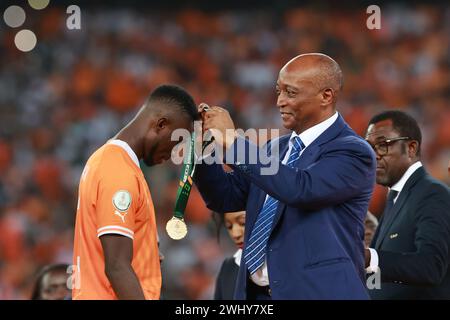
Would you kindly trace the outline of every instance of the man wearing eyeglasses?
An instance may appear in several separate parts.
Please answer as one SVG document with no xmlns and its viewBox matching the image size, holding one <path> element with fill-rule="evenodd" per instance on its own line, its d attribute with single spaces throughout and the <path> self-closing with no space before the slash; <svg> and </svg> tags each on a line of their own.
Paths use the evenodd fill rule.
<svg viewBox="0 0 450 320">
<path fill-rule="evenodd" d="M 372 299 L 450 299 L 450 191 L 448 187 L 433 178 L 425 171 L 420 160 L 421 132 L 416 121 L 412 117 L 401 111 L 387 111 L 373 117 L 369 123 L 365 140 L 374 148 L 377 158 L 376 182 L 389 188 L 387 202 L 380 222 L 371 244 L 371 248 L 365 250 L 367 272 L 380 272 L 381 282 L 380 288 L 369 290 Z"/>
</svg>

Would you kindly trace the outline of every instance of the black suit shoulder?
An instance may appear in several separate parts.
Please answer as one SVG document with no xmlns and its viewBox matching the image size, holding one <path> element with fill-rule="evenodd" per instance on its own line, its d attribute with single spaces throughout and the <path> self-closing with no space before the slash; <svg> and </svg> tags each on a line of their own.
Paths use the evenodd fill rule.
<svg viewBox="0 0 450 320">
<path fill-rule="evenodd" d="M 214 300 L 232 300 L 234 296 L 234 291 L 239 269 L 239 267 L 236 263 L 234 257 L 228 257 L 223 262 L 216 280 L 216 286 L 214 296 Z"/>
<path fill-rule="evenodd" d="M 419 215 L 430 213 L 432 207 L 437 208 L 441 208 L 446 212 L 442 212 L 450 219 L 450 210 L 444 210 L 450 208 L 450 188 L 441 182 L 432 177 L 428 173 L 424 172 L 424 173 L 410 189 L 412 197 L 410 197 L 410 208 L 415 208 L 416 213 Z"/>
</svg>

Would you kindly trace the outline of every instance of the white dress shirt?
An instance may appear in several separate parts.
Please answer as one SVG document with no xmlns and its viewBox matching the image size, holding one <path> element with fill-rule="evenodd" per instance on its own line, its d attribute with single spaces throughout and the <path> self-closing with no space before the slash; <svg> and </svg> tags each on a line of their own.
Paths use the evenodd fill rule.
<svg viewBox="0 0 450 320">
<path fill-rule="evenodd" d="M 242 254 L 242 249 L 238 249 L 233 256 L 234 258 L 234 260 L 237 266 L 241 266 L 240 265 Z"/>
<path fill-rule="evenodd" d="M 327 119 L 312 127 L 299 134 L 293 131 L 289 140 L 289 148 L 283 160 L 282 159 L 282 164 L 286 164 L 289 158 L 289 156 L 293 147 L 293 141 L 296 136 L 298 136 L 304 144 L 305 148 L 301 151 L 300 156 L 306 148 L 334 123 L 338 118 L 338 112 L 335 112 L 335 114 Z M 269 281 L 267 265 L 267 259 L 263 264 L 251 277 L 252 281 L 256 284 L 260 286 L 265 286 L 269 285 Z M 267 194 L 265 201 L 269 198 Z"/>
<path fill-rule="evenodd" d="M 419 161 L 411 165 L 406 171 L 399 181 L 388 190 L 393 190 L 398 192 L 398 193 L 394 200 L 394 206 L 398 198 L 406 183 L 416 170 L 422 167 L 422 163 Z M 379 259 L 378 254 L 376 250 L 372 248 L 368 248 L 370 252 L 370 262 L 368 267 L 366 268 L 366 272 L 369 273 L 377 272 L 379 267 Z"/>
</svg>

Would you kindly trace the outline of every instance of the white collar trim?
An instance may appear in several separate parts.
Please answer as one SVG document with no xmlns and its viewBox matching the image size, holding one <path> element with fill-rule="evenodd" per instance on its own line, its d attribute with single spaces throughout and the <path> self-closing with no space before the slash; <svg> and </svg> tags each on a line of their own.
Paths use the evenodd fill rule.
<svg viewBox="0 0 450 320">
<path fill-rule="evenodd" d="M 124 141 L 118 139 L 114 139 L 107 142 L 110 144 L 113 144 L 118 146 L 124 149 L 130 157 L 135 164 L 140 168 L 139 163 L 138 157 L 128 144 Z"/>
</svg>

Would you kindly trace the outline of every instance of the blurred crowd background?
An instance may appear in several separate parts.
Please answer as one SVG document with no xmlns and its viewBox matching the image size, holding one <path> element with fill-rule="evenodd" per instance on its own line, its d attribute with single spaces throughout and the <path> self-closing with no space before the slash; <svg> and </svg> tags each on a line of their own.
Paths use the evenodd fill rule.
<svg viewBox="0 0 450 320">
<path fill-rule="evenodd" d="M 382 3 L 382 30 L 366 29 L 366 5 L 341 8 L 335 6 L 315 5 L 216 9 L 211 5 L 206 10 L 189 8 L 109 7 L 85 3 L 81 6 L 82 30 L 67 30 L 65 7 L 52 4 L 44 10 L 28 14 L 26 25 L 38 35 L 37 47 L 29 53 L 19 52 L 14 45 L 15 30 L 0 23 L 0 299 L 29 299 L 38 268 L 50 263 L 71 263 L 74 221 L 79 177 L 88 157 L 132 118 L 151 90 L 161 83 L 175 83 L 185 87 L 199 103 L 203 101 L 228 108 L 240 128 L 282 128 L 276 104 L 275 84 L 279 68 L 298 53 L 323 52 L 334 58 L 342 67 L 345 79 L 344 92 L 338 103 L 339 111 L 356 132 L 363 135 L 370 117 L 385 109 L 395 108 L 408 111 L 419 121 L 423 134 L 423 162 L 433 176 L 449 184 L 447 169 L 450 157 L 450 5 L 396 4 Z M 188 237 L 180 241 L 169 240 L 165 232 L 165 224 L 172 214 L 180 168 L 170 163 L 151 168 L 141 166 L 147 178 L 156 208 L 162 252 L 166 255 L 163 264 L 163 299 L 211 299 L 216 275 L 224 257 L 232 254 L 235 249 L 223 231 L 219 243 L 211 212 L 204 205 L 196 189 L 192 192 L 187 209 Z M 382 212 L 386 190 L 377 187 L 369 210 L 377 216 Z"/>
</svg>

